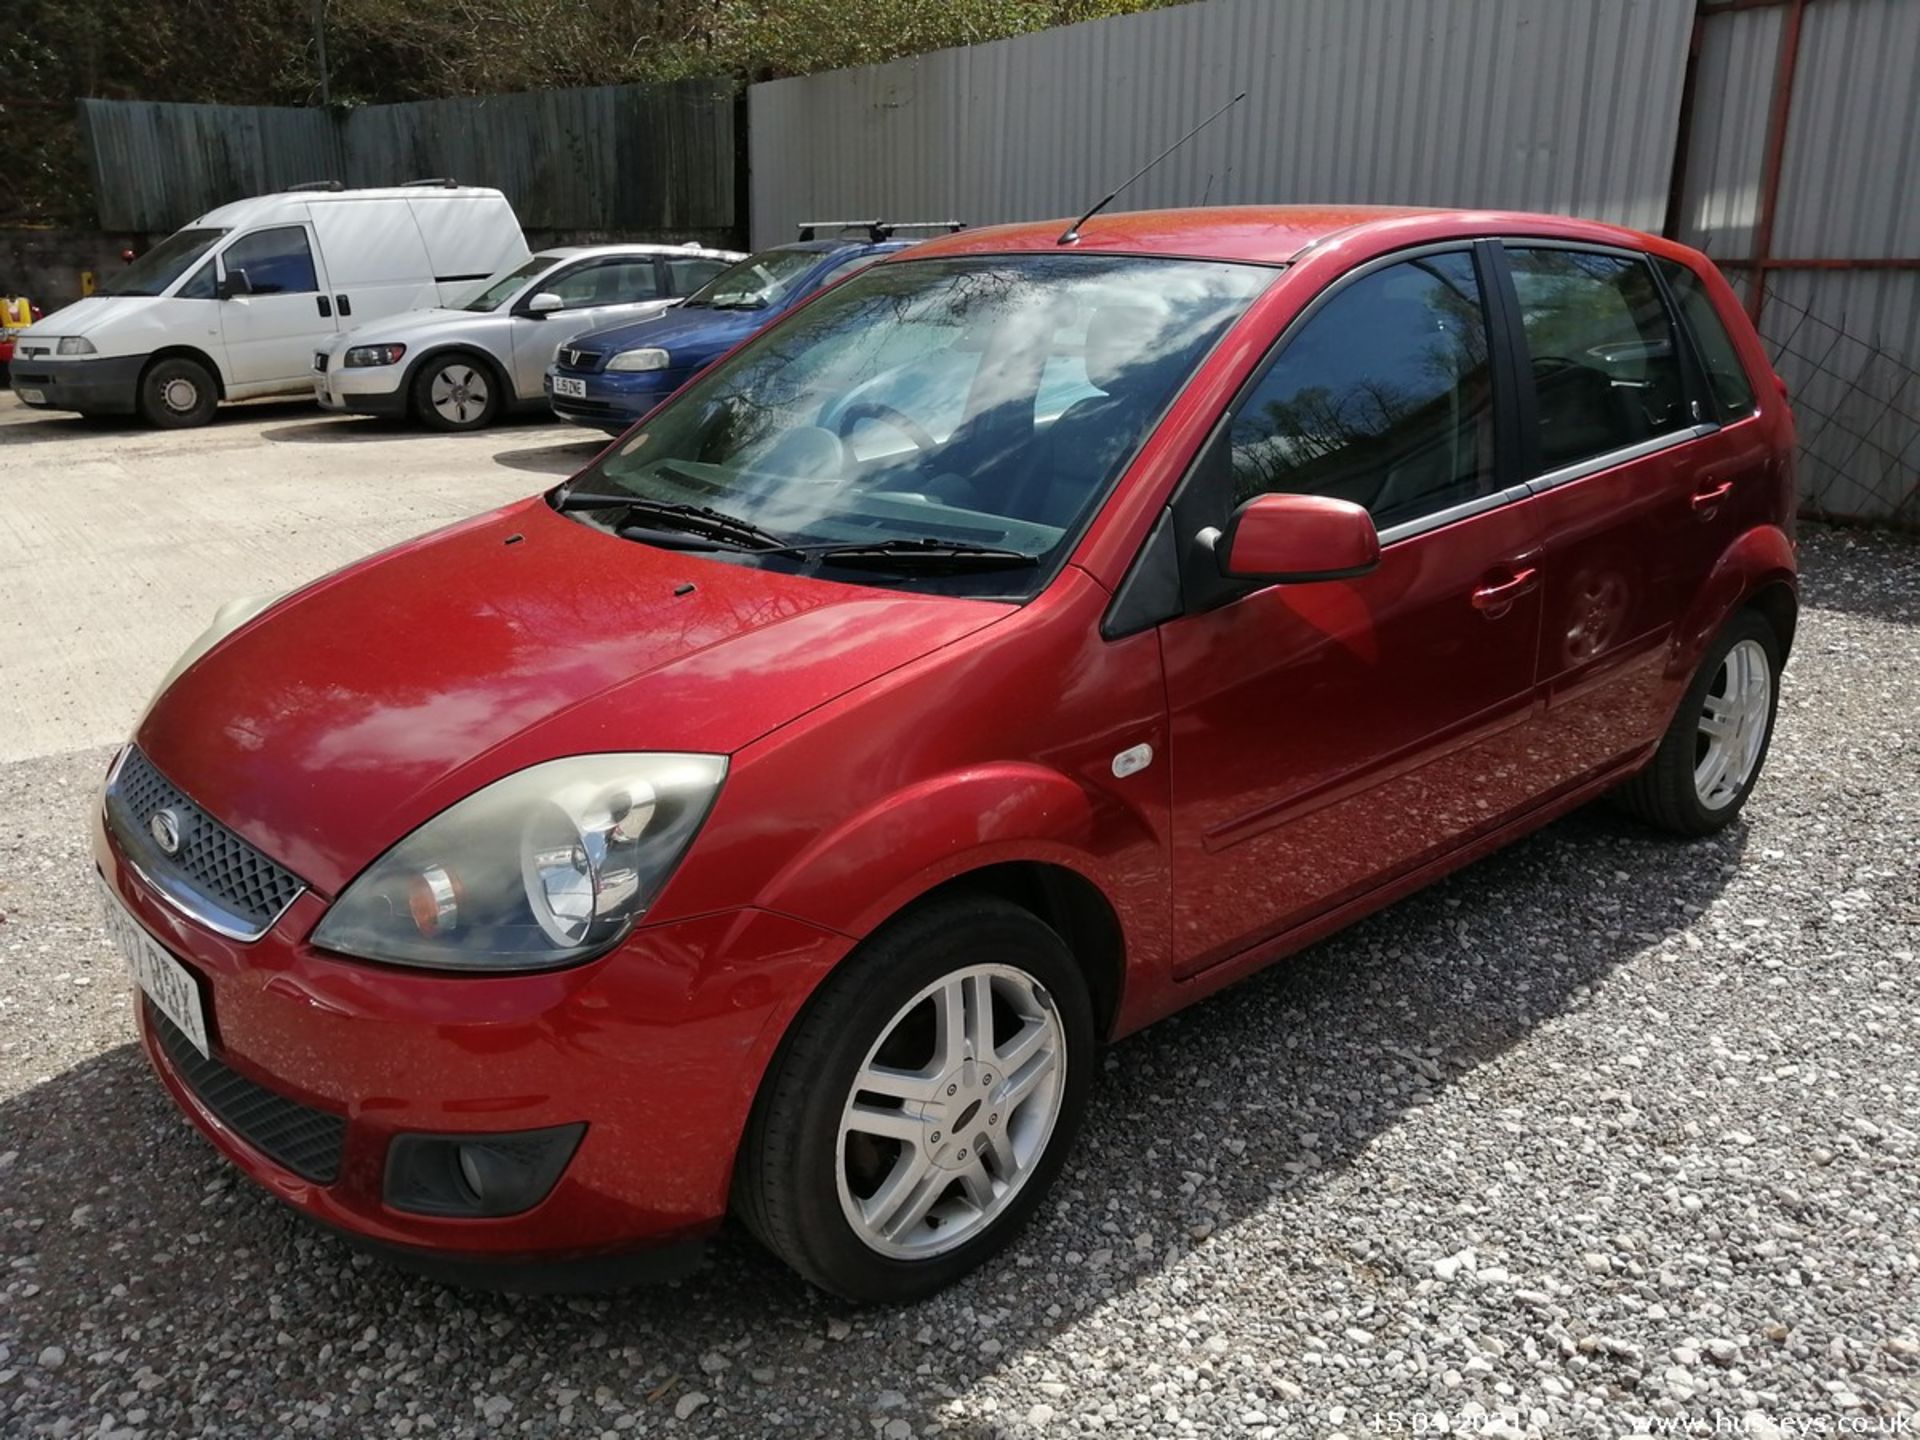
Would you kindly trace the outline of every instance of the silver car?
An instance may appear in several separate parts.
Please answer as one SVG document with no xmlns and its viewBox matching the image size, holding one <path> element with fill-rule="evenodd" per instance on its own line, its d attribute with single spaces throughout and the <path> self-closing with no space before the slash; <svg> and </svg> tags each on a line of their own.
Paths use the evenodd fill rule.
<svg viewBox="0 0 1920 1440">
<path fill-rule="evenodd" d="M 325 409 L 415 419 L 440 430 L 479 430 L 509 409 L 544 405 L 543 376 L 560 346 L 580 332 L 657 315 L 743 257 L 739 253 L 701 247 L 627 244 L 554 248 L 536 253 L 523 263 L 487 279 L 462 306 L 406 312 L 342 332 L 313 356 L 315 399 Z"/>
</svg>

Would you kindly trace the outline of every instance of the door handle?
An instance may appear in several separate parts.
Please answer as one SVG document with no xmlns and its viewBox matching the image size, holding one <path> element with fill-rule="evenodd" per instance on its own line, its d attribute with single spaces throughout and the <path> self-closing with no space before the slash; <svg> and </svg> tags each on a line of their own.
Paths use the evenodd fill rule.
<svg viewBox="0 0 1920 1440">
<path fill-rule="evenodd" d="M 316 302 L 318 313 L 324 318 L 331 318 L 333 313 L 331 303 L 326 295 L 316 295 Z"/>
<path fill-rule="evenodd" d="M 1534 567 L 1515 568 L 1506 579 L 1484 581 L 1472 592 L 1471 603 L 1491 617 L 1504 613 L 1513 601 L 1533 589 L 1536 583 L 1537 571 Z"/>
<path fill-rule="evenodd" d="M 339 314 L 343 317 L 350 317 L 352 313 L 350 301 L 350 297 L 344 293 L 336 295 L 336 302 Z"/>
<path fill-rule="evenodd" d="M 1695 511 L 1703 511 L 1711 508 L 1728 495 L 1733 488 L 1733 480 L 1728 480 L 1715 485 L 1704 487 L 1694 492 L 1689 501 Z"/>
</svg>

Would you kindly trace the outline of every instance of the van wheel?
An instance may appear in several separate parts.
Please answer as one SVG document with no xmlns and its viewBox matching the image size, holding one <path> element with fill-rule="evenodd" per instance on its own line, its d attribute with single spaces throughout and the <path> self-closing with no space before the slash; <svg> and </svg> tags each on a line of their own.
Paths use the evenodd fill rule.
<svg viewBox="0 0 1920 1440">
<path fill-rule="evenodd" d="M 928 905 L 870 938 L 828 979 L 803 1013 L 762 1084 L 736 1171 L 735 1209 L 763 1243 L 815 1285 L 853 1301 L 898 1303 L 928 1295 L 979 1265 L 1007 1244 L 1056 1178 L 1084 1111 L 1097 1056 L 1092 1008 L 1085 979 L 1058 934 L 1029 912 L 995 897 L 961 896 Z"/>
<path fill-rule="evenodd" d="M 479 430 L 492 423 L 499 410 L 501 398 L 495 376 L 486 362 L 470 352 L 456 352 L 431 358 L 415 377 L 412 387 L 412 405 L 417 418 L 429 427 L 445 431 Z"/>
<path fill-rule="evenodd" d="M 1780 644 L 1772 625 L 1755 610 L 1742 610 L 1729 621 L 1712 643 L 1650 765 L 1615 793 L 1624 808 L 1658 827 L 1687 836 L 1705 835 L 1726 826 L 1741 811 L 1764 764 L 1774 724 L 1779 694 Z"/>
<path fill-rule="evenodd" d="M 204 365 L 186 357 L 166 357 L 149 366 L 142 375 L 137 395 L 139 413 L 151 425 L 162 428 L 189 428 L 206 424 L 211 419 L 218 401 L 217 387 L 213 377 Z"/>
</svg>

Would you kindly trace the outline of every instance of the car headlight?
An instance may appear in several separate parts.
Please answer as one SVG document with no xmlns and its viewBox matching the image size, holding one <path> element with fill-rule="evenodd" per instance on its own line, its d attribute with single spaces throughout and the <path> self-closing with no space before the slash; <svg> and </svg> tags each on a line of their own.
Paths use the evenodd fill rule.
<svg viewBox="0 0 1920 1440">
<path fill-rule="evenodd" d="M 606 364 L 606 370 L 612 372 L 644 372 L 669 369 L 670 357 L 666 350 L 657 348 L 639 348 L 616 353 Z"/>
<path fill-rule="evenodd" d="M 343 361 L 344 366 L 350 368 L 365 368 L 385 366 L 398 363 L 408 351 L 404 344 L 378 344 L 352 347 L 346 350 Z"/>
<path fill-rule="evenodd" d="M 617 753 L 577 756 L 538 764 L 501 779 L 458 802 L 398 843 L 350 884 L 312 933 L 315 946 L 375 961 L 483 972 L 515 971 L 569 964 L 601 953 L 622 938 L 652 902 L 696 835 L 727 771 L 724 756 L 674 753 Z"/>
<path fill-rule="evenodd" d="M 62 337 L 58 342 L 55 353 L 60 356 L 81 355 L 91 355 L 97 353 L 95 345 L 86 337 Z"/>
<path fill-rule="evenodd" d="M 289 592 L 282 591 L 235 598 L 218 607 L 207 627 L 186 648 L 166 673 L 153 693 L 156 699 L 184 672 L 222 640 L 262 612 Z"/>
</svg>

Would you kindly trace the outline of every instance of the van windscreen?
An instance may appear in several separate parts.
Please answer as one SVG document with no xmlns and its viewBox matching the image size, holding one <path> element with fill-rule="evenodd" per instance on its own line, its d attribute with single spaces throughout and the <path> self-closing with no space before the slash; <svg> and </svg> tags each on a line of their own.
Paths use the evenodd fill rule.
<svg viewBox="0 0 1920 1440">
<path fill-rule="evenodd" d="M 108 278 L 95 292 L 103 295 L 158 296 L 198 262 L 227 231 L 217 227 L 178 230 L 154 248 L 138 258 L 125 270 Z"/>
</svg>

